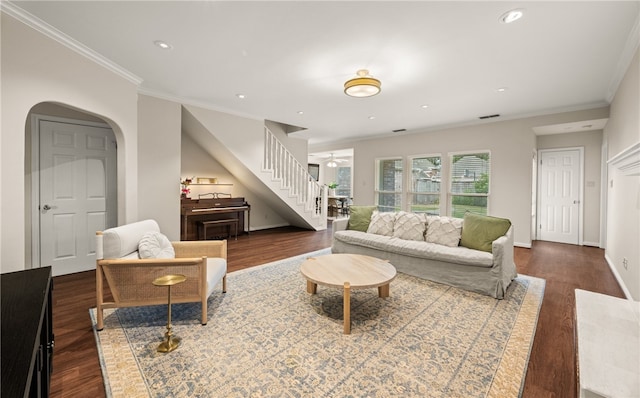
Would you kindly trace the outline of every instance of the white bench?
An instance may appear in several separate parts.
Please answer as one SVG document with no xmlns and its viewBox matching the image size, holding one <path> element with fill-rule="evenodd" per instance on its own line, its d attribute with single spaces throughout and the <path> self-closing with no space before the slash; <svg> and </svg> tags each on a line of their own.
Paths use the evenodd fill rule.
<svg viewBox="0 0 640 398">
<path fill-rule="evenodd" d="M 575 293 L 576 305 L 576 342 L 578 394 L 580 398 L 611 397 L 627 398 L 640 396 L 640 302 L 613 297 L 602 294 L 576 289 Z"/>
</svg>

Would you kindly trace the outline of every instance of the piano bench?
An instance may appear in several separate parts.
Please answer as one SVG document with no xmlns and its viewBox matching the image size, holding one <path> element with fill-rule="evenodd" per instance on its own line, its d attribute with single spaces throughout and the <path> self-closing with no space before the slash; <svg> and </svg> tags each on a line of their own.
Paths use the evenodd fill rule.
<svg viewBox="0 0 640 398">
<path fill-rule="evenodd" d="M 222 226 L 227 227 L 227 235 L 230 239 L 231 235 L 231 227 L 235 228 L 234 229 L 235 240 L 237 240 L 238 224 L 238 219 L 220 219 L 222 220 L 199 221 L 198 224 L 198 240 L 207 240 L 207 229 L 210 227 L 215 227 Z"/>
</svg>

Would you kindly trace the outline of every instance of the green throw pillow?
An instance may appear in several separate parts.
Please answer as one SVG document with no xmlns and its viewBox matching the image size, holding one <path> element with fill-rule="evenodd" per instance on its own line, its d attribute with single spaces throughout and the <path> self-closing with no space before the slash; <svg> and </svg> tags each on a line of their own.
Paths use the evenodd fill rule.
<svg viewBox="0 0 640 398">
<path fill-rule="evenodd" d="M 355 230 L 363 232 L 367 231 L 373 211 L 377 209 L 377 206 L 355 206 L 351 205 L 349 211 L 350 211 L 350 215 L 347 226 L 347 230 Z"/>
<path fill-rule="evenodd" d="M 470 212 L 465 212 L 464 217 L 460 245 L 469 248 L 488 252 L 492 252 L 492 242 L 501 236 L 505 235 L 511 225 L 510 220 L 496 217 L 486 216 Z"/>
</svg>

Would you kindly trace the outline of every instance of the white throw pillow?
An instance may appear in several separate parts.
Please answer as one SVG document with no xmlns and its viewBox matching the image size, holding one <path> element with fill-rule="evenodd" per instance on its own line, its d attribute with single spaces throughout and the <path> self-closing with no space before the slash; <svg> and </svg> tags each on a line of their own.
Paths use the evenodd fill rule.
<svg viewBox="0 0 640 398">
<path fill-rule="evenodd" d="M 175 251 L 168 238 L 160 232 L 150 232 L 143 235 L 138 245 L 138 250 L 140 258 L 144 259 L 147 258 L 175 258 Z"/>
<path fill-rule="evenodd" d="M 440 216 L 427 216 L 427 227 L 425 239 L 426 242 L 435 243 L 452 247 L 458 246 L 460 241 L 462 229 L 463 220 L 455 218 Z"/>
<path fill-rule="evenodd" d="M 396 213 L 394 212 L 384 212 L 374 211 L 371 217 L 371 220 L 366 233 L 370 233 L 387 236 L 393 236 L 393 229 Z"/>
<path fill-rule="evenodd" d="M 401 211 L 399 211 L 396 216 L 393 228 L 393 236 L 397 238 L 407 240 L 424 241 L 424 237 L 426 228 L 426 218 L 424 214 L 418 213 L 412 213 Z"/>
</svg>

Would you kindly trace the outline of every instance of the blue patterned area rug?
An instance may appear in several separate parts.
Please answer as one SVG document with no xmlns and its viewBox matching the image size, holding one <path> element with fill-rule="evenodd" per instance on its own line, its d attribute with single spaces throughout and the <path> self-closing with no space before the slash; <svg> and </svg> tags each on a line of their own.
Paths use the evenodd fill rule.
<svg viewBox="0 0 640 398">
<path fill-rule="evenodd" d="M 512 283 L 504 301 L 401 274 L 392 282 L 389 299 L 378 298 L 377 289 L 353 290 L 351 300 L 351 335 L 343 335 L 341 290 L 319 286 L 317 295 L 309 295 L 299 267 L 306 258 L 330 253 L 328 249 L 228 274 L 228 292 L 224 295 L 218 290 L 210 297 L 208 310 L 209 322 L 205 327 L 199 324 L 199 304 L 176 304 L 172 306 L 174 334 L 182 338 L 181 347 L 167 355 L 155 351 L 164 336 L 167 311 L 166 306 L 127 308 L 105 311 L 105 329 L 95 333 L 107 395 L 113 397 L 452 397 L 518 397 L 521 392 L 545 285 L 544 280 L 521 275 Z M 95 308 L 90 313 L 95 325 Z"/>
</svg>

